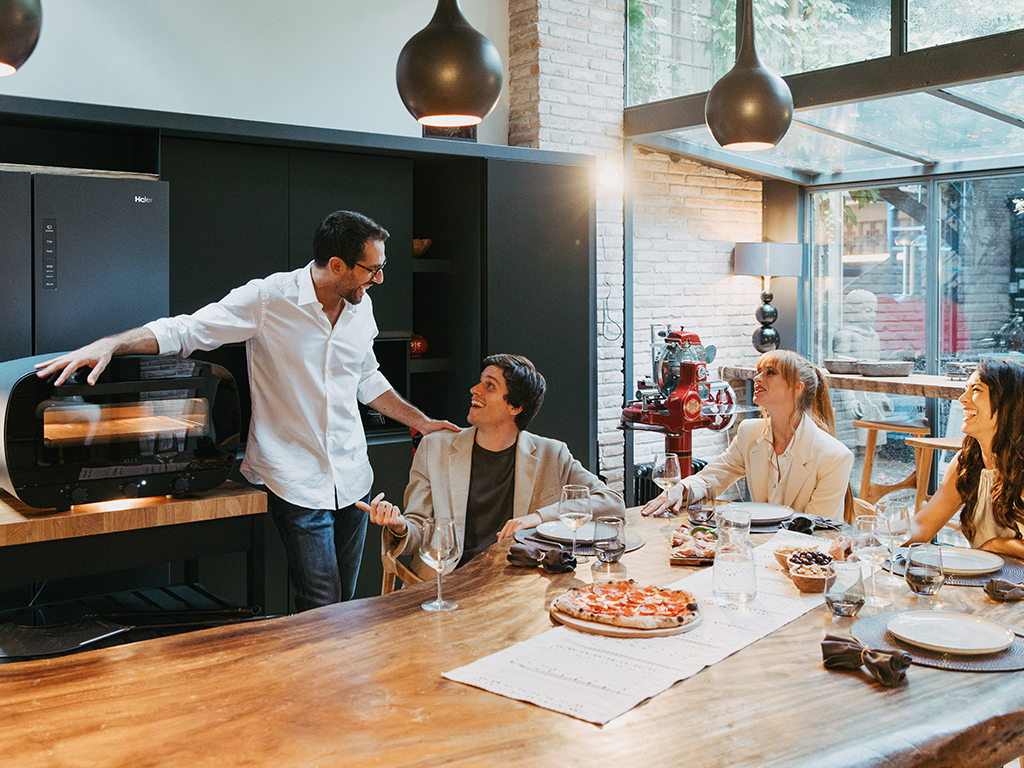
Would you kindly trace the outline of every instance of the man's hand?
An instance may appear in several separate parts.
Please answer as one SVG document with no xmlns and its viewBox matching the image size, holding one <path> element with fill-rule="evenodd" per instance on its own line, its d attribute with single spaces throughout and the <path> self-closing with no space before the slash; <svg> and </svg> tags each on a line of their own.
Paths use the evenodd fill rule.
<svg viewBox="0 0 1024 768">
<path fill-rule="evenodd" d="M 105 369 L 114 353 L 115 345 L 111 338 L 104 338 L 79 349 L 48 361 L 35 364 L 37 377 L 45 378 L 60 370 L 60 374 L 54 383 L 55 387 L 63 384 L 74 372 L 83 367 L 91 367 L 92 370 L 86 379 L 90 385 L 95 384 L 103 370 Z"/>
<path fill-rule="evenodd" d="M 114 355 L 125 354 L 149 354 L 154 355 L 159 353 L 159 345 L 155 336 L 150 330 L 140 327 L 115 336 L 105 337 L 79 349 L 56 358 L 35 365 L 37 377 L 45 378 L 56 372 L 61 371 L 53 386 L 60 386 L 78 369 L 86 366 L 93 368 L 86 381 L 93 386 Z"/>
<path fill-rule="evenodd" d="M 399 536 L 404 536 L 409 528 L 398 507 L 384 500 L 384 493 L 380 493 L 372 499 L 369 505 L 361 501 L 355 502 L 356 506 L 368 512 L 370 522 L 382 526 L 386 526 Z"/>
<path fill-rule="evenodd" d="M 456 432 L 460 432 L 461 428 L 450 422 L 443 420 L 428 419 L 424 425 L 419 430 L 423 435 L 442 430 L 446 430 Z"/>
<path fill-rule="evenodd" d="M 535 512 L 520 518 L 514 518 L 506 522 L 499 532 L 497 536 L 499 540 L 512 535 L 521 530 L 528 528 L 535 527 L 543 522 L 541 516 Z"/>
</svg>

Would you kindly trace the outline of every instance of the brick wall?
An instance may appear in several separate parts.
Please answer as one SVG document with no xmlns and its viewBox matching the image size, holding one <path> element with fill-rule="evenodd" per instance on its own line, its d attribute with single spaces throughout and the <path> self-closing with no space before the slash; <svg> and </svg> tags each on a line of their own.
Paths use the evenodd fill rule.
<svg viewBox="0 0 1024 768">
<path fill-rule="evenodd" d="M 736 241 L 761 239 L 761 183 L 656 153 L 636 154 L 634 165 L 635 355 L 637 370 L 630 375 L 630 395 L 636 377 L 650 374 L 649 327 L 652 321 L 684 324 L 700 333 L 705 342 L 719 346 L 719 363 L 747 364 L 757 358 L 750 341 L 760 289 L 759 279 L 731 276 L 731 248 Z M 624 100 L 624 2 L 620 0 L 509 0 L 509 144 L 593 154 L 599 167 L 623 168 L 622 112 Z M 616 488 L 623 485 L 623 433 L 617 429 L 624 394 L 623 263 L 623 198 L 621 189 L 597 189 L 597 257 L 598 359 L 597 363 L 600 469 Z M 712 456 L 725 445 L 725 435 L 703 431 L 694 437 L 701 456 Z M 638 456 L 649 453 L 660 439 L 642 434 L 637 438 Z"/>
</svg>

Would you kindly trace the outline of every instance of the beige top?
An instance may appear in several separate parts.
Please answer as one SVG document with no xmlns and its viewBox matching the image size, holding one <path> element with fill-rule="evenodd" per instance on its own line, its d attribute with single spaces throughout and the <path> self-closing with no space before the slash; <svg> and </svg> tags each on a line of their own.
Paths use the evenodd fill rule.
<svg viewBox="0 0 1024 768">
<path fill-rule="evenodd" d="M 972 541 L 972 547 L 979 548 L 986 542 L 994 538 L 1000 537 L 1013 538 L 1017 535 L 1013 528 L 1001 526 L 995 521 L 993 507 L 993 495 L 992 490 L 997 470 L 993 469 L 983 469 L 979 478 L 978 497 L 974 515 L 974 521 L 975 529 Z"/>
</svg>

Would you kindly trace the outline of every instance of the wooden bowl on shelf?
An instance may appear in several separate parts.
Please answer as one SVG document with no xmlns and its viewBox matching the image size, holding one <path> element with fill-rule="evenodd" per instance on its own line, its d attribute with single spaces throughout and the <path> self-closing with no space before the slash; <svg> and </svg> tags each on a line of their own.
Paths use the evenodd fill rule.
<svg viewBox="0 0 1024 768">
<path fill-rule="evenodd" d="M 413 239 L 413 257 L 416 258 L 420 257 L 428 250 L 432 243 L 432 239 Z"/>
</svg>

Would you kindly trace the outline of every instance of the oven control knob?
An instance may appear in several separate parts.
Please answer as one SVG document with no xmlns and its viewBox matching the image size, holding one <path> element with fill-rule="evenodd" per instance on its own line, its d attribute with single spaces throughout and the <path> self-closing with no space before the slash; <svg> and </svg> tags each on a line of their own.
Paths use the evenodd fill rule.
<svg viewBox="0 0 1024 768">
<path fill-rule="evenodd" d="M 126 497 L 133 498 L 139 497 L 140 493 L 140 485 L 136 482 L 128 482 L 123 486 L 122 491 Z"/>
<path fill-rule="evenodd" d="M 77 487 L 71 491 L 70 498 L 71 502 L 76 505 L 85 503 L 88 499 L 88 492 L 83 488 Z"/>
<path fill-rule="evenodd" d="M 190 486 L 189 478 L 185 477 L 179 477 L 174 480 L 172 488 L 175 493 L 183 493 L 189 490 Z"/>
</svg>

